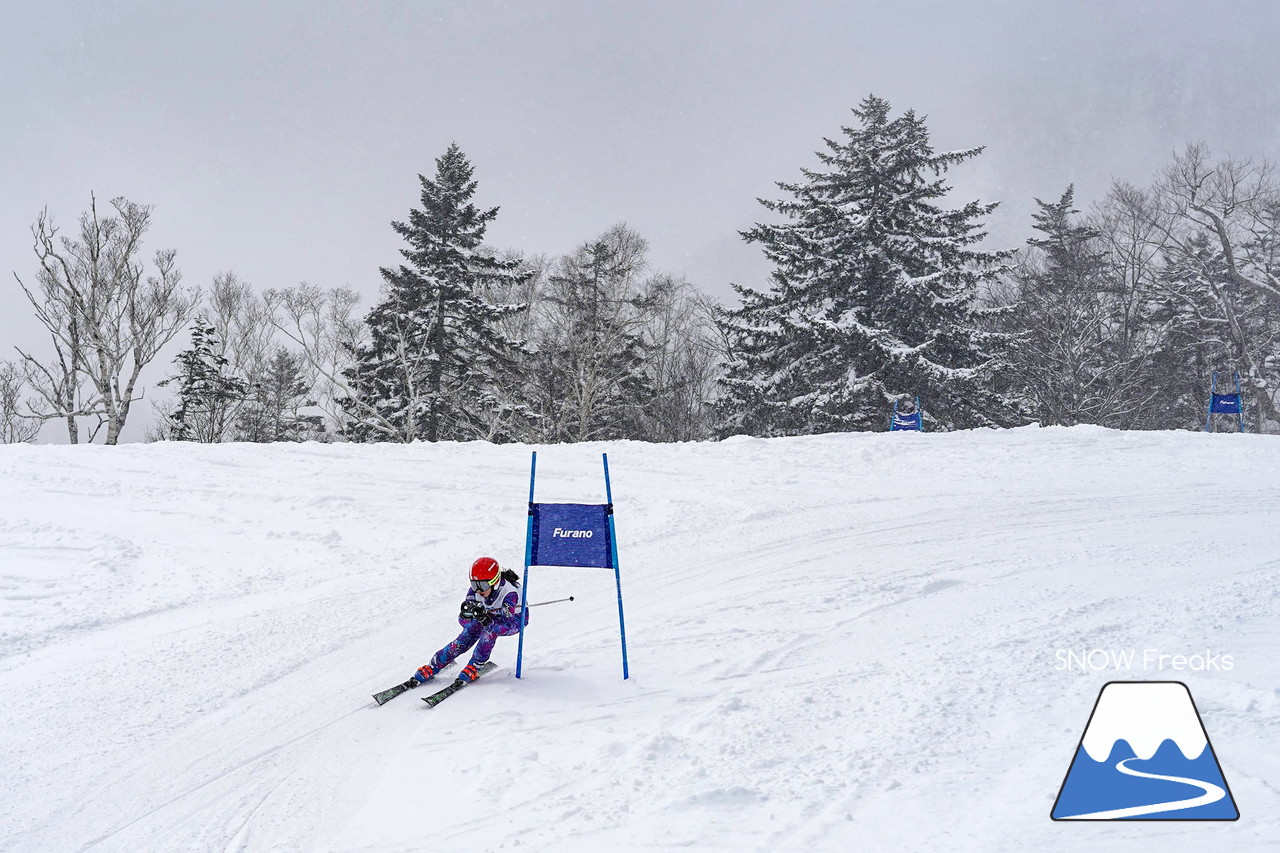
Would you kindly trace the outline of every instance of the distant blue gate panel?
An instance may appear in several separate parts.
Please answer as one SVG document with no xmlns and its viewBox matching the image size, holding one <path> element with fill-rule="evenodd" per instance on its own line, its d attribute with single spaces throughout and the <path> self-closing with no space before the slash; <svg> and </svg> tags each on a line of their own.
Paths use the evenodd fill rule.
<svg viewBox="0 0 1280 853">
<path fill-rule="evenodd" d="M 891 430 L 918 430 L 921 426 L 920 413 L 916 413 L 909 415 L 894 415 L 892 419 Z"/>
<path fill-rule="evenodd" d="M 1210 409 L 1211 413 L 1234 414 L 1238 414 L 1242 412 L 1242 401 L 1240 395 L 1232 394 L 1223 395 L 1213 394 L 1212 396 Z"/>
<path fill-rule="evenodd" d="M 530 565 L 549 566 L 614 568 L 610 536 L 608 505 L 548 503 L 532 505 L 532 544 Z"/>
</svg>

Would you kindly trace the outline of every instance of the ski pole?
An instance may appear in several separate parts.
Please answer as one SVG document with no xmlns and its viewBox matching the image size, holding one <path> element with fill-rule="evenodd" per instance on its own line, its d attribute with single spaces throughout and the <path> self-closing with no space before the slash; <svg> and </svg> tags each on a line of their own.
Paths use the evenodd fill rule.
<svg viewBox="0 0 1280 853">
<path fill-rule="evenodd" d="M 568 596 L 570 597 L 528 604 L 527 607 L 533 607 L 562 602 L 567 601 L 574 601 L 574 596 Z"/>
</svg>

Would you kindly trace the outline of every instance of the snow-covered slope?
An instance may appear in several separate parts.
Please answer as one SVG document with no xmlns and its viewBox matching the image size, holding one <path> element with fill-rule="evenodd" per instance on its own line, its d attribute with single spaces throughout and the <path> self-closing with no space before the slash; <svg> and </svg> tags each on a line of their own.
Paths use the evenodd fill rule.
<svg viewBox="0 0 1280 853">
<path fill-rule="evenodd" d="M 533 611 L 522 680 L 512 679 L 516 640 L 500 640 L 494 658 L 503 668 L 432 711 L 413 692 L 377 708 L 369 694 L 406 678 L 454 633 L 468 564 L 485 553 L 519 569 L 523 556 L 530 447 L 489 445 L 0 447 L 0 850 L 122 850 L 726 850 L 1256 850 L 1280 848 L 1280 440 L 1268 437 L 1026 428 L 949 434 L 860 434 L 667 446 L 621 443 L 539 448 L 538 500 L 604 502 L 599 452 L 610 453 L 632 678 L 622 682 L 613 576 L 604 570 L 534 570 L 529 598 L 577 598 Z M 1130 678 L 1181 680 L 1189 686 L 1242 815 L 1237 823 L 1054 824 L 1048 814 L 1102 684 Z M 1064 650 L 1138 650 L 1132 670 L 1063 668 Z M 1231 655 L 1232 669 L 1142 669 L 1144 648 L 1168 655 Z"/>
</svg>

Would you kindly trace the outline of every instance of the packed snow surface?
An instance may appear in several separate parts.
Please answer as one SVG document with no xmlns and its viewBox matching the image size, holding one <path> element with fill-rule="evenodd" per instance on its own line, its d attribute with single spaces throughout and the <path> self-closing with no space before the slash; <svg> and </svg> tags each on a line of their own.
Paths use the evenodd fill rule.
<svg viewBox="0 0 1280 853">
<path fill-rule="evenodd" d="M 856 434 L 663 446 L 624 442 L 534 448 L 483 444 L 0 446 L 0 849 L 7 851 L 444 851 L 541 850 L 1186 851 L 1280 849 L 1280 439 L 1266 436 L 1030 428 L 945 434 Z M 1184 681 L 1193 697 L 1242 817 L 1235 823 L 1053 823 L 1048 816 L 1103 684 L 1137 679 Z M 416 689 L 378 708 L 369 695 L 404 680 L 454 634 L 468 566 L 481 554 L 523 567 L 530 450 L 538 449 L 537 501 L 605 502 L 600 452 L 610 455 L 631 678 L 622 680 L 615 579 L 607 569 L 532 569 L 528 600 L 577 599 L 532 610 L 522 680 L 513 678 L 516 639 L 498 641 L 495 673 L 431 710 Z"/>
</svg>

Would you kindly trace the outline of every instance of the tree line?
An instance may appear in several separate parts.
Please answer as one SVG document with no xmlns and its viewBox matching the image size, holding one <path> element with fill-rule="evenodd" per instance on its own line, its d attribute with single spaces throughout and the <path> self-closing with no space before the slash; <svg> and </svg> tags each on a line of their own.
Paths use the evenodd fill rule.
<svg viewBox="0 0 1280 853">
<path fill-rule="evenodd" d="M 391 227 L 405 240 L 398 265 L 383 267 L 380 300 L 361 315 L 351 288 L 324 289 L 307 283 L 259 293 L 232 271 L 217 275 L 206 291 L 184 285 L 172 250 L 157 252 L 148 264 L 141 247 L 152 209 L 120 198 L 102 213 L 95 199 L 72 235 L 62 235 L 46 212 L 33 225 L 38 269 L 33 281 L 14 275 L 49 336 L 51 356 L 18 350 L 19 360 L 0 364 L 0 441 L 32 441 L 46 421 L 64 421 L 71 444 L 96 438 L 114 445 L 138 395 L 137 374 L 185 329 L 190 341 L 159 385 L 173 393 L 154 408 L 146 439 L 209 442 L 469 440 L 555 442 L 626 438 L 660 441 L 692 440 L 709 436 L 718 364 L 711 302 L 682 277 L 651 269 L 646 239 L 624 224 L 614 225 L 561 258 L 496 251 L 483 240 L 499 209 L 476 207 L 473 168 L 457 144 L 449 146 L 430 177 L 420 175 L 421 205 Z"/>
<path fill-rule="evenodd" d="M 145 263 L 142 245 L 153 210 L 121 198 L 101 214 L 95 199 L 66 237 L 43 212 L 32 227 L 37 264 L 34 278 L 14 275 L 49 337 L 49 351 L 0 363 L 0 442 L 30 441 L 47 421 L 64 421 L 69 441 L 116 441 L 139 395 L 138 373 L 184 330 L 190 339 L 162 383 L 173 396 L 156 404 L 148 439 L 212 442 L 481 440 L 550 443 L 604 439 L 699 440 L 741 433 L 764 436 L 887 429 L 889 409 L 921 398 L 927 430 L 1084 423 L 1127 429 L 1203 428 L 1210 372 L 1241 376 L 1251 430 L 1280 430 L 1275 396 L 1280 375 L 1280 187 L 1270 164 L 1235 158 L 1215 161 L 1203 145 L 1190 145 L 1146 188 L 1120 182 L 1082 214 L 1070 185 L 1036 206 L 1029 239 L 1017 251 L 980 249 L 995 202 L 950 205 L 946 173 L 981 155 L 982 148 L 937 152 L 923 117 L 869 95 L 796 182 L 778 182 L 781 199 L 760 201 L 770 216 L 740 236 L 760 248 L 774 269 L 763 289 L 734 285 L 737 304 L 719 305 L 683 278 L 651 268 L 645 238 L 619 223 L 559 257 L 500 251 L 484 241 L 500 209 L 477 207 L 475 170 L 456 143 L 437 158 L 432 176 L 419 175 L 420 205 L 391 226 L 403 240 L 399 263 L 383 267 L 380 299 L 363 313 L 353 290 L 302 285 L 259 293 L 231 271 L 215 276 L 206 293 L 183 284 L 173 249 L 155 252 Z"/>
<path fill-rule="evenodd" d="M 1214 161 L 1205 145 L 1191 144 L 1145 188 L 1119 182 L 1085 215 L 1077 209 L 1071 185 L 1050 201 L 1037 200 L 1031 236 L 1017 252 L 978 250 L 993 203 L 946 207 L 946 172 L 981 154 L 981 148 L 939 153 L 932 148 L 924 118 L 909 110 L 895 118 L 887 102 L 872 95 L 853 110 L 858 122 L 817 154 L 823 169 L 802 170 L 803 181 L 777 184 L 787 197 L 764 204 L 782 220 L 746 231 L 743 238 L 760 244 L 775 268 L 768 290 L 738 288 L 739 304 L 724 311 L 719 322 L 729 339 L 724 393 L 717 401 L 720 434 L 787 435 L 846 429 L 886 429 L 893 402 L 910 407 L 919 394 L 928 428 L 1094 424 L 1123 429 L 1203 429 L 1213 371 L 1230 388 L 1239 372 L 1248 426 L 1260 432 L 1280 429 L 1275 400 L 1280 372 L 1280 187 L 1270 164 L 1235 158 Z"/>
</svg>

